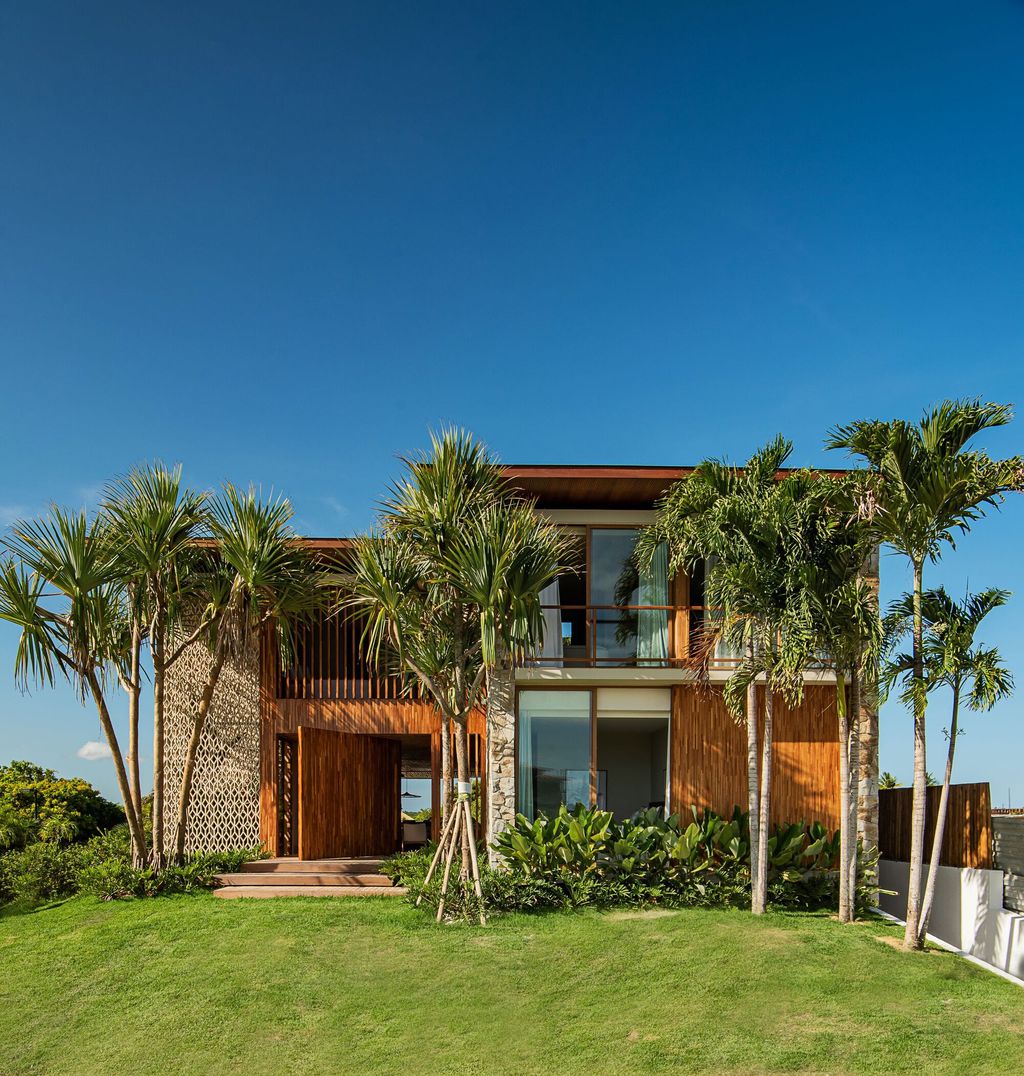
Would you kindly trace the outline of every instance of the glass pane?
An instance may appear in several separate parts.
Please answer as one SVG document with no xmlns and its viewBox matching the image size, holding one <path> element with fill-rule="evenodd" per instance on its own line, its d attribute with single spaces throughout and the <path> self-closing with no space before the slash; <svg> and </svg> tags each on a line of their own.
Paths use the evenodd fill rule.
<svg viewBox="0 0 1024 1076">
<path fill-rule="evenodd" d="M 635 606 L 668 606 L 667 550 L 663 547 L 657 550 L 650 567 L 640 574 L 632 557 L 637 535 L 636 529 L 596 529 L 591 531 L 591 605 L 620 608 L 596 608 L 593 614 L 596 634 L 595 656 L 605 664 L 624 664 L 663 665 L 668 659 L 668 611 L 663 609 L 636 610 Z"/>
<path fill-rule="evenodd" d="M 632 529 L 594 529 L 591 533 L 591 586 L 590 603 L 594 606 L 629 606 L 638 604 L 639 592 L 639 576 L 632 558 L 637 532 Z M 596 632 L 596 657 L 608 663 L 615 661 L 632 664 L 637 657 L 637 615 L 634 609 L 597 608 L 594 613 Z"/>
<path fill-rule="evenodd" d="M 518 809 L 531 819 L 542 813 L 553 814 L 563 802 L 572 807 L 578 802 L 590 803 L 589 779 L 591 759 L 590 691 L 522 691 L 519 696 L 518 737 Z"/>
</svg>

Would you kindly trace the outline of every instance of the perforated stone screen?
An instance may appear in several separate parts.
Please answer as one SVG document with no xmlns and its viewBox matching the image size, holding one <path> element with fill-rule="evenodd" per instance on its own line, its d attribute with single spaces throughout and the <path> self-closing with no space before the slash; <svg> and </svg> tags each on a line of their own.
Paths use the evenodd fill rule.
<svg viewBox="0 0 1024 1076">
<path fill-rule="evenodd" d="M 243 661 L 225 664 L 213 699 L 197 755 L 186 841 L 186 852 L 217 851 L 254 846 L 259 843 L 259 649 L 255 648 Z M 177 803 L 184 760 L 202 687 L 210 665 L 210 656 L 205 646 L 196 643 L 172 666 L 167 687 L 165 719 L 166 729 L 165 764 L 168 783 L 166 822 L 170 847 L 175 840 Z"/>
</svg>

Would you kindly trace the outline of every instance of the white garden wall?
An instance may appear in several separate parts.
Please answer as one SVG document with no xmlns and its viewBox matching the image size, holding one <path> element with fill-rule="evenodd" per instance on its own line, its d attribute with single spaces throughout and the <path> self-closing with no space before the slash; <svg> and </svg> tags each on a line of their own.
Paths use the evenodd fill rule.
<svg viewBox="0 0 1024 1076">
<path fill-rule="evenodd" d="M 933 908 L 929 925 L 929 934 L 998 969 L 1024 979 L 1024 914 L 1003 908 L 1003 871 L 940 866 Z M 878 897 L 881 910 L 901 919 L 905 918 L 909 871 L 909 863 L 882 859 L 879 864 L 879 884 L 881 889 L 894 891 L 894 895 Z"/>
</svg>

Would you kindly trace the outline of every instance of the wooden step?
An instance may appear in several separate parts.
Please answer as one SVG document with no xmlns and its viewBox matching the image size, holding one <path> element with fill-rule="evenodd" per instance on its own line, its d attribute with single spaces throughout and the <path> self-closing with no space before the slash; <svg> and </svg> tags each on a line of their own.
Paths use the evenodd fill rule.
<svg viewBox="0 0 1024 1076">
<path fill-rule="evenodd" d="M 359 888 L 374 887 L 389 887 L 393 884 L 387 876 L 377 873 L 325 872 L 247 872 L 219 874 L 214 877 L 222 885 L 253 887 L 280 886 L 335 886 Z"/>
<path fill-rule="evenodd" d="M 404 896 L 407 891 L 404 887 L 392 886 L 368 886 L 364 887 L 340 885 L 281 885 L 241 886 L 232 885 L 214 890 L 214 896 L 224 899 L 247 898 L 269 898 L 303 896 L 320 897 Z"/>
<path fill-rule="evenodd" d="M 375 858 L 301 860 L 289 857 L 249 861 L 241 866 L 241 872 L 259 874 L 289 873 L 332 874 L 351 873 L 358 874 L 378 872 L 382 859 Z"/>
</svg>

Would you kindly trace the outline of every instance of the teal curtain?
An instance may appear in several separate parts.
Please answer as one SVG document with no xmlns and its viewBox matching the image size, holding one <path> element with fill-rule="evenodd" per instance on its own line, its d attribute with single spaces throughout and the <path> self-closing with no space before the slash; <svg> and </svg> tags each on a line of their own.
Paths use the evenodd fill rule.
<svg viewBox="0 0 1024 1076">
<path fill-rule="evenodd" d="M 664 664 L 668 658 L 668 611 L 664 609 L 639 609 L 638 614 L 637 643 L 637 660 L 646 664 Z M 649 566 L 641 570 L 639 577 L 639 605 L 667 606 L 669 602 L 668 563 L 667 547 L 663 542 L 655 551 Z"/>
</svg>

